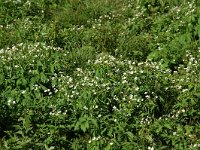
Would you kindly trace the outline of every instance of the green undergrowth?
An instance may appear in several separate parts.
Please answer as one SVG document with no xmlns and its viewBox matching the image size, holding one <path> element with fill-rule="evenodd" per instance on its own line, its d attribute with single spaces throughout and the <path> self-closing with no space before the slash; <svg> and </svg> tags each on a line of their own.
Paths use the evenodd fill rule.
<svg viewBox="0 0 200 150">
<path fill-rule="evenodd" d="M 200 45 L 199 41 L 200 31 L 200 4 L 198 0 L 186 0 L 182 1 L 176 0 L 143 0 L 139 1 L 127 0 L 104 0 L 98 1 L 86 0 L 3 0 L 0 3 L 0 149 L 22 149 L 51 150 L 56 149 L 121 150 L 152 150 L 156 149 L 196 150 L 200 148 L 200 62 Z"/>
</svg>

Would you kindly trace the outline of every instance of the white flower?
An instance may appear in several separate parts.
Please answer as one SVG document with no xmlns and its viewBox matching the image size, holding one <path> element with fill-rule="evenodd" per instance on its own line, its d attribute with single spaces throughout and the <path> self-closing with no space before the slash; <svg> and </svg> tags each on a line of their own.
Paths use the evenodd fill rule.
<svg viewBox="0 0 200 150">
<path fill-rule="evenodd" d="M 86 106 L 82 107 L 86 110 L 88 110 L 88 108 Z"/>
<path fill-rule="evenodd" d="M 183 89 L 182 92 L 184 92 L 188 91 L 188 89 Z"/>
<path fill-rule="evenodd" d="M 4 51 L 3 49 L 0 49 L 0 54 L 5 52 Z"/>
<path fill-rule="evenodd" d="M 8 101 L 8 105 L 11 105 L 12 101 L 10 98 Z"/>
<path fill-rule="evenodd" d="M 140 73 L 144 73 L 143 69 L 142 71 L 141 69 Z"/>
<path fill-rule="evenodd" d="M 123 85 L 124 84 L 128 82 L 125 80 L 122 81 Z"/>
<path fill-rule="evenodd" d="M 118 108 L 115 106 L 113 106 L 114 111 L 116 109 Z"/>
<path fill-rule="evenodd" d="M 73 82 L 71 81 L 73 80 L 70 76 L 69 81 L 69 82 Z"/>
<path fill-rule="evenodd" d="M 182 87 L 183 86 L 178 86 L 177 89 L 181 89 Z"/>
<path fill-rule="evenodd" d="M 131 100 L 133 97 L 133 95 L 131 93 L 129 97 Z"/>
<path fill-rule="evenodd" d="M 151 97 L 148 95 L 144 96 L 148 99 Z"/>
<path fill-rule="evenodd" d="M 149 146 L 148 145 L 148 150 L 154 150 L 154 148 Z"/>
<path fill-rule="evenodd" d="M 27 90 L 24 90 L 20 93 L 24 94 L 26 91 Z"/>
<path fill-rule="evenodd" d="M 95 137 L 94 136 L 92 140 L 93 140 L 93 141 L 98 139 Z"/>
<path fill-rule="evenodd" d="M 138 91 L 139 89 L 139 87 L 137 87 L 136 86 L 135 91 Z"/>
<path fill-rule="evenodd" d="M 174 137 L 177 133 L 178 132 L 173 132 Z"/>
<path fill-rule="evenodd" d="M 183 114 L 185 111 L 185 109 L 182 109 Z"/>
<path fill-rule="evenodd" d="M 132 75 L 132 74 L 135 72 L 131 71 L 128 73 Z"/>
<path fill-rule="evenodd" d="M 97 139 L 98 140 L 102 137 L 100 136 L 98 136 Z"/>
</svg>

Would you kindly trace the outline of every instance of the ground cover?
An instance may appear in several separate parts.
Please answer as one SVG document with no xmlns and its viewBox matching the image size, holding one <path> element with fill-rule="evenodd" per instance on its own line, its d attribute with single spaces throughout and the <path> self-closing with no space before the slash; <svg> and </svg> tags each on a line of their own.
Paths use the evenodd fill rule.
<svg viewBox="0 0 200 150">
<path fill-rule="evenodd" d="M 86 0 L 1 0 L 0 4 L 0 149 L 7 149 L 86 149 L 90 150 L 107 149 L 122 149 L 126 150 L 139 149 L 175 149 L 179 150 L 186 149 L 196 150 L 200 148 L 200 62 L 200 16 L 200 2 L 196 0 L 143 0 L 139 1 L 127 0 L 104 0 L 100 1 Z"/>
</svg>

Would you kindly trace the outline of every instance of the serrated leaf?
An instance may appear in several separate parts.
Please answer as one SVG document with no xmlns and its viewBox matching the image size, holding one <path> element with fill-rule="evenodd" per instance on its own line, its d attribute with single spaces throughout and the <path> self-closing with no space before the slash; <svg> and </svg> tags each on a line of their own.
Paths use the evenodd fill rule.
<svg viewBox="0 0 200 150">
<path fill-rule="evenodd" d="M 165 123 L 164 126 L 165 127 L 168 129 L 172 129 L 171 125 L 167 123 Z"/>
<path fill-rule="evenodd" d="M 81 126 L 81 130 L 84 132 L 89 128 L 89 124 L 86 120 L 85 122 L 82 122 L 80 126 Z"/>
</svg>

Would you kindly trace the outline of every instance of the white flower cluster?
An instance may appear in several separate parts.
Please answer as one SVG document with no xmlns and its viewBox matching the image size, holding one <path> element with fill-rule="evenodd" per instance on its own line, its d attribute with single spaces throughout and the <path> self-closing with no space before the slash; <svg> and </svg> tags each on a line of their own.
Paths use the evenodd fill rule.
<svg viewBox="0 0 200 150">
<path fill-rule="evenodd" d="M 148 116 L 146 117 L 141 119 L 140 123 L 142 124 L 140 125 L 145 125 L 143 124 L 148 125 L 151 123 L 152 119 Z"/>
<path fill-rule="evenodd" d="M 8 106 L 11 106 L 16 104 L 16 101 L 11 99 L 9 99 L 7 103 L 8 103 Z"/>
<path fill-rule="evenodd" d="M 23 1 L 19 0 L 6 0 L 5 3 L 7 3 L 11 2 L 15 4 L 19 4 Z"/>
<path fill-rule="evenodd" d="M 0 58 L 5 62 L 9 60 L 12 60 L 15 56 L 17 60 L 18 59 L 27 58 L 29 56 L 37 58 L 40 57 L 44 57 L 46 56 L 46 52 L 52 50 L 57 51 L 61 51 L 63 50 L 59 47 L 54 47 L 44 44 L 46 43 L 41 43 L 37 42 L 39 43 L 28 44 L 24 43 L 20 43 L 12 46 L 13 47 L 9 47 L 0 50 Z"/>
<path fill-rule="evenodd" d="M 99 137 L 94 137 L 90 140 L 88 142 L 89 144 L 94 141 L 99 141 L 97 140 L 101 139 L 101 136 L 97 136 Z"/>
</svg>

